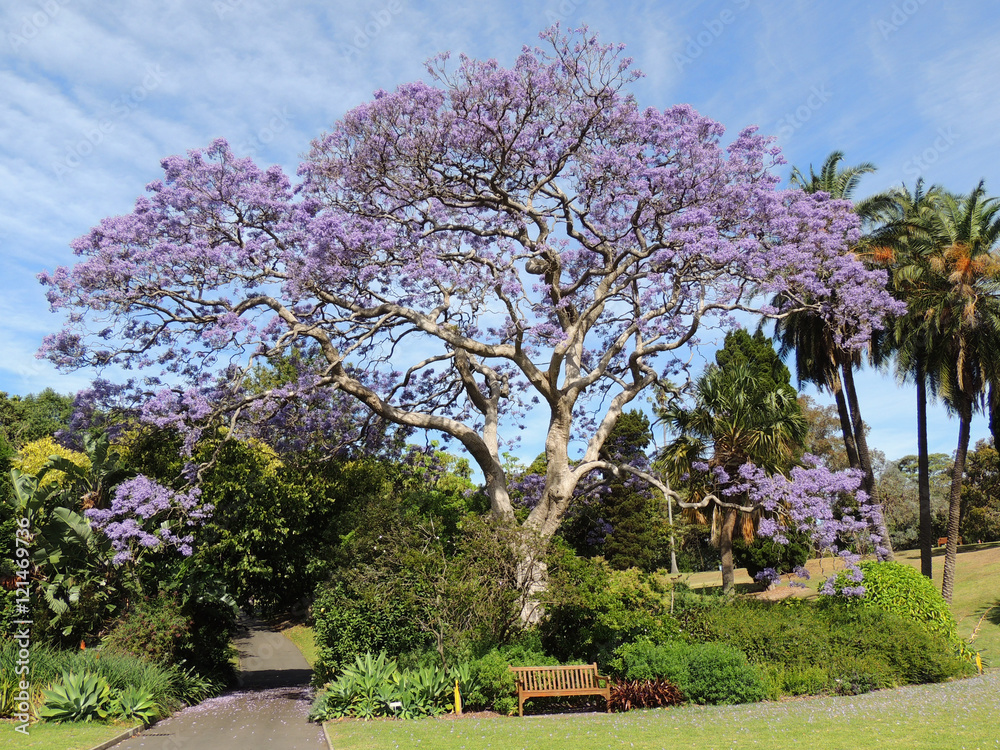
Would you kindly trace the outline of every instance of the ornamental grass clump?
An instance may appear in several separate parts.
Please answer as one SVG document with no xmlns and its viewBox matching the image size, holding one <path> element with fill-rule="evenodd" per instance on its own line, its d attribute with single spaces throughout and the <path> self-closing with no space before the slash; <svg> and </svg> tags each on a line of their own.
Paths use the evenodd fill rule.
<svg viewBox="0 0 1000 750">
<path fill-rule="evenodd" d="M 654 680 L 629 680 L 613 683 L 611 690 L 611 697 L 609 703 L 609 709 L 616 712 L 628 711 L 634 708 L 659 708 L 680 705 L 685 702 L 684 695 L 677 686 L 668 680 L 658 679 Z"/>
</svg>

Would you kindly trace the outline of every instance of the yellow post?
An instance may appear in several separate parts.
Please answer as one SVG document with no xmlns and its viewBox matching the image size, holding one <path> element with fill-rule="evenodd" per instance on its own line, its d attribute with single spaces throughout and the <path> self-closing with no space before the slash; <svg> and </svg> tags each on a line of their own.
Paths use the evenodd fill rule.
<svg viewBox="0 0 1000 750">
<path fill-rule="evenodd" d="M 454 693 L 454 701 L 455 715 L 462 715 L 462 705 L 460 692 L 459 687 L 459 683 L 457 678 L 455 682 Z"/>
</svg>

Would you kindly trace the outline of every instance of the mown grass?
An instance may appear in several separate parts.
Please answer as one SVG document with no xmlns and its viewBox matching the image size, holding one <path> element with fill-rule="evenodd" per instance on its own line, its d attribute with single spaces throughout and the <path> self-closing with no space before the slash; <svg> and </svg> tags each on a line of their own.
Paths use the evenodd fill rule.
<svg viewBox="0 0 1000 750">
<path fill-rule="evenodd" d="M 314 638 L 314 629 L 310 626 L 302 624 L 295 624 L 286 628 L 282 628 L 281 632 L 293 642 L 300 651 L 310 667 L 314 666 L 317 659 L 317 653 Z"/>
<path fill-rule="evenodd" d="M 390 748 L 416 748 L 432 750 L 545 748 L 549 750 L 593 750 L 613 748 L 636 750 L 706 750 L 739 748 L 849 750 L 939 750 L 943 748 L 1000 748 L 1000 673 L 993 672 L 981 677 L 939 685 L 914 686 L 850 697 L 821 697 L 730 707 L 695 706 L 614 714 L 570 714 L 516 718 L 467 718 L 406 721 L 327 723 L 326 729 L 336 750 L 382 750 Z"/>
<path fill-rule="evenodd" d="M 27 736 L 15 730 L 15 723 L 4 720 L 0 725 L 0 747 L 36 750 L 87 750 L 109 740 L 131 729 L 135 725 L 125 724 L 72 723 L 64 724 L 37 723 L 30 725 Z"/>
</svg>

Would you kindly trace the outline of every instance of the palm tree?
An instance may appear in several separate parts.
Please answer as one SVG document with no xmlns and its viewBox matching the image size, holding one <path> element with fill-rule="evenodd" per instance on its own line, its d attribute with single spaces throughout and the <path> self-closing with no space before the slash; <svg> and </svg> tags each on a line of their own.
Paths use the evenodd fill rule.
<svg viewBox="0 0 1000 750">
<path fill-rule="evenodd" d="M 802 311 L 776 321 L 774 336 L 780 343 L 779 351 L 783 357 L 794 351 L 798 382 L 813 382 L 818 388 L 831 392 L 835 397 L 849 463 L 864 473 L 864 489 L 870 497 L 875 497 L 875 481 L 860 406 L 853 375 L 855 368 L 861 365 L 860 352 L 846 350 L 837 344 L 835 333 L 823 318 L 811 311 Z M 828 156 L 818 174 L 810 167 L 808 179 L 797 167 L 792 169 L 790 184 L 808 193 L 825 192 L 835 199 L 852 201 L 860 178 L 877 170 L 870 162 L 842 168 L 843 152 L 835 151 Z M 876 251 L 885 241 L 886 228 L 884 218 L 895 206 L 891 193 L 882 192 L 853 203 L 854 211 L 861 220 L 864 234 L 852 251 L 863 257 L 873 257 Z M 882 533 L 890 561 L 893 557 L 888 534 L 883 522 Z M 772 302 L 779 308 L 783 300 L 780 295 Z M 879 350 L 871 348 L 870 357 L 879 354 Z"/>
<path fill-rule="evenodd" d="M 883 226 L 889 233 L 872 256 L 873 261 L 890 269 L 890 286 L 897 299 L 910 302 L 907 313 L 896 319 L 892 328 L 882 332 L 877 345 L 885 355 L 895 354 L 895 373 L 901 382 L 912 379 L 916 386 L 917 404 L 919 533 L 922 574 L 931 579 L 933 538 L 930 496 L 927 433 L 927 394 L 929 357 L 938 353 L 929 338 L 931 333 L 923 310 L 913 304 L 916 299 L 926 294 L 929 287 L 943 281 L 930 269 L 929 258 L 931 244 L 927 242 L 944 194 L 936 184 L 926 190 L 922 179 L 917 181 L 912 193 L 903 184 L 890 192 L 896 204 L 886 216 Z M 937 372 L 937 365 L 932 362 L 929 367 Z"/>
<path fill-rule="evenodd" d="M 788 467 L 794 458 L 796 447 L 802 445 L 807 429 L 807 423 L 796 400 L 794 390 L 769 387 L 747 362 L 738 362 L 730 366 L 710 366 L 695 384 L 695 405 L 690 410 L 673 406 L 663 411 L 662 418 L 680 436 L 664 448 L 663 456 L 676 467 L 682 462 L 688 472 L 695 460 L 707 458 L 709 467 L 722 470 L 735 479 L 740 466 L 749 461 L 771 473 Z M 723 577 L 723 593 L 729 593 L 734 587 L 733 536 L 740 513 L 740 503 L 717 500 L 714 505 L 714 526 L 718 525 Z"/>
<path fill-rule="evenodd" d="M 947 602 L 952 601 L 961 509 L 961 488 L 973 414 L 977 406 L 983 406 L 987 389 L 1000 381 L 1000 249 L 1000 202 L 995 198 L 987 198 L 983 181 L 969 195 L 961 199 L 945 195 L 931 227 L 930 240 L 933 250 L 928 260 L 930 267 L 944 283 L 934 284 L 911 300 L 917 310 L 922 310 L 928 329 L 927 342 L 936 349 L 938 366 L 928 371 L 932 384 L 950 409 L 959 417 L 960 425 L 949 502 L 948 538 L 945 560 L 942 593 Z"/>
</svg>

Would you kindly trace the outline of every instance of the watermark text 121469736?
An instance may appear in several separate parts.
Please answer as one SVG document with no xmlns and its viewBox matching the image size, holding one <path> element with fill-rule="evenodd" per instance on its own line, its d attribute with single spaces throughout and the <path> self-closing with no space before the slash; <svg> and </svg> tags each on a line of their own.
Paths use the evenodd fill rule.
<svg viewBox="0 0 1000 750">
<path fill-rule="evenodd" d="M 14 607 L 18 617 L 13 623 L 12 641 L 17 645 L 17 656 L 15 662 L 15 688 L 14 695 L 15 711 L 13 715 L 15 722 L 15 731 L 28 735 L 31 704 L 30 664 L 31 648 L 31 636 L 30 577 L 31 567 L 29 545 L 31 539 L 30 522 L 26 516 L 18 520 L 18 526 L 15 532 L 15 542 L 14 561 L 16 594 Z"/>
</svg>

